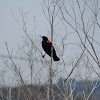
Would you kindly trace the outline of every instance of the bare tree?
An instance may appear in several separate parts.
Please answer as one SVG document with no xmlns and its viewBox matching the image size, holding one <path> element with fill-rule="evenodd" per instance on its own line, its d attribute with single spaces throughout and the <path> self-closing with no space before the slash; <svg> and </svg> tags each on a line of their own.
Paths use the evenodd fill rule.
<svg viewBox="0 0 100 100">
<path fill-rule="evenodd" d="M 98 31 L 100 31 L 99 12 L 100 9 L 98 0 L 81 0 L 83 1 L 75 0 L 44 0 L 42 4 L 42 7 L 44 15 L 48 22 L 50 27 L 50 31 L 51 41 L 56 50 L 60 57 L 61 58 L 59 62 L 55 63 L 54 63 L 52 58 L 53 54 L 53 49 L 51 46 L 51 59 L 47 61 L 46 57 L 42 58 L 43 55 L 40 46 L 38 46 L 38 42 L 33 39 L 31 34 L 29 33 L 26 21 L 24 10 L 20 10 L 20 14 L 23 22 L 19 22 L 16 18 L 12 12 L 13 17 L 18 24 L 20 28 L 23 32 L 27 39 L 24 41 L 26 41 L 22 49 L 23 54 L 26 58 L 25 63 L 28 67 L 30 72 L 29 76 L 31 87 L 28 87 L 23 76 L 21 72 L 22 72 L 20 68 L 16 65 L 10 52 L 8 48 L 8 44 L 6 43 L 5 43 L 9 57 L 11 62 L 10 68 L 7 63 L 5 63 L 7 67 L 8 67 L 15 73 L 18 79 L 18 82 L 22 85 L 19 87 L 18 94 L 18 100 L 20 97 L 20 90 L 23 94 L 23 99 L 28 100 L 32 99 L 33 100 L 44 100 L 45 98 L 48 100 L 57 100 L 55 99 L 64 100 L 76 100 L 78 99 L 76 98 L 81 96 L 84 100 L 89 100 L 94 91 L 100 84 L 98 84 L 98 79 L 97 79 L 96 83 L 92 83 L 91 89 L 87 95 L 88 85 L 88 80 L 91 79 L 92 73 L 93 73 L 99 78 L 100 77 L 100 73 L 95 68 L 95 66 L 99 66 L 98 69 L 100 66 L 100 59 L 99 54 L 96 48 L 100 49 L 100 45 L 98 40 L 97 42 L 96 37 Z M 73 82 L 74 79 L 70 80 L 71 75 L 75 74 L 74 71 L 76 71 L 77 75 L 74 77 L 77 77 L 83 81 L 83 75 L 85 78 L 85 88 L 82 92 L 78 93 L 74 96 L 74 92 L 77 87 L 76 86 L 76 81 Z M 73 45 L 77 48 L 79 48 L 79 50 L 77 50 L 78 56 L 73 55 L 76 56 L 70 60 L 66 60 L 68 59 L 67 52 L 66 54 L 67 47 L 72 46 L 73 52 L 74 50 Z M 10 100 L 12 100 L 12 86 L 8 89 L 9 95 L 6 97 L 0 90 L 0 94 L 1 94 L 3 98 L 7 98 Z M 63 26 L 64 31 L 64 34 L 59 33 L 57 26 L 61 23 L 60 27 Z M 45 78 L 44 88 L 46 90 L 41 93 L 41 81 L 44 81 Z M 57 80 L 56 80 L 58 77 L 62 77 L 62 82 L 59 87 L 58 83 L 57 85 Z M 71 42 L 67 41 L 68 38 L 74 39 L 70 36 L 76 36 L 75 40 Z M 60 41 L 58 46 L 56 46 L 55 41 L 55 37 L 59 38 L 58 40 Z M 57 87 L 57 91 L 54 90 L 53 85 L 54 83 Z M 85 69 L 85 74 L 83 74 L 83 69 Z M 35 29 L 34 27 L 34 32 L 33 34 L 35 34 Z M 36 80 L 36 87 L 34 85 Z M 70 71 L 70 73 L 68 69 L 72 69 Z M 63 78 L 64 75 L 67 78 Z M 81 73 L 79 76 L 78 72 L 78 70 L 80 74 Z M 36 64 L 37 62 L 41 64 Z M 63 88 L 65 90 L 62 90 L 62 86 Z M 23 90 L 22 88 L 21 86 L 23 86 Z"/>
</svg>

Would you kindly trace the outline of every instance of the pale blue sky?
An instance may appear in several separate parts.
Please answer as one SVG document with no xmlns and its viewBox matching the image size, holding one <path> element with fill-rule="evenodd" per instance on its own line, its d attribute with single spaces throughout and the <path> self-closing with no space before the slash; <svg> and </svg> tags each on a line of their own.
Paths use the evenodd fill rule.
<svg viewBox="0 0 100 100">
<path fill-rule="evenodd" d="M 0 19 L 0 28 L 1 26 L 0 31 L 0 47 L 2 47 L 4 45 L 3 42 L 6 41 L 8 42 L 11 48 L 16 48 L 19 43 L 20 43 L 21 35 L 24 35 L 20 33 L 23 33 L 21 32 L 19 27 L 12 16 L 11 9 L 12 9 L 14 16 L 16 16 L 17 19 L 19 15 L 19 9 L 23 9 L 30 12 L 33 15 L 31 16 L 36 16 L 36 20 L 38 20 L 39 23 L 38 23 L 40 26 L 39 22 L 40 23 L 42 15 L 41 16 L 42 12 L 41 5 L 42 0 L 41 1 L 39 0 L 28 0 L 30 1 L 26 0 L 7 0 L 9 1 L 4 0 L 0 0 L 0 14 L 1 12 L 0 16 L 1 14 Z"/>
<path fill-rule="evenodd" d="M 50 31 L 50 27 L 47 20 L 46 19 L 44 15 L 42 10 L 42 6 L 41 4 L 43 0 L 0 0 L 0 54 L 7 54 L 7 51 L 4 42 L 6 41 L 8 42 L 8 46 L 10 50 L 11 51 L 13 47 L 13 52 L 15 56 L 18 50 L 18 46 L 19 46 L 23 44 L 22 41 L 23 36 L 25 36 L 25 35 L 16 22 L 12 15 L 12 11 L 16 19 L 18 19 L 21 25 L 21 19 L 19 9 L 23 9 L 24 11 L 28 13 L 27 21 L 29 26 L 28 26 L 30 34 L 32 34 L 34 30 L 34 15 L 35 17 L 35 24 L 36 28 L 35 33 L 37 39 L 41 42 L 40 35 L 47 35 L 49 38 L 50 40 L 50 34 L 48 34 Z M 70 60 L 69 59 L 71 57 L 76 60 L 75 58 L 77 54 L 78 56 L 80 51 L 78 47 L 73 46 L 68 46 L 66 49 L 65 53 L 69 58 L 66 58 L 66 62 Z M 58 34 L 60 33 L 63 37 L 65 33 L 65 30 L 61 23 L 58 23 L 58 26 L 55 28 L 56 32 L 54 32 Z M 76 34 L 69 36 L 66 41 L 66 43 L 74 42 L 78 43 L 79 41 Z M 98 28 L 96 29 L 97 33 L 95 37 L 95 38 L 98 42 L 100 45 L 100 29 Z M 54 43 L 58 46 L 61 42 L 57 36 L 57 39 L 55 34 L 54 39 L 55 37 Z M 1 71 L 4 70 L 5 70 L 5 68 L 1 59 L 0 57 L 0 61 Z M 70 27 L 66 24 L 68 33 L 69 32 L 73 32 Z M 61 54 L 61 50 L 59 47 L 59 51 Z M 98 66 L 96 66 L 97 72 L 98 70 Z M 96 48 L 98 49 L 99 52 L 100 50 L 100 48 Z M 69 70 L 72 68 L 68 68 Z M 82 68 L 78 69 L 81 70 L 81 69 Z M 77 72 L 77 71 L 78 70 L 74 71 Z M 46 8 L 45 10 L 47 10 Z M 87 12 L 88 14 L 88 11 Z M 33 35 L 34 37 L 34 34 Z"/>
</svg>

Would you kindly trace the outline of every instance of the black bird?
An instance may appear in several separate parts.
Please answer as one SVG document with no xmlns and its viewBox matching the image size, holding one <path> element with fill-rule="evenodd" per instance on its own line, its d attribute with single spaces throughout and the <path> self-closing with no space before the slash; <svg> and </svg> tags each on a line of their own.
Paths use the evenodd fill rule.
<svg viewBox="0 0 100 100">
<path fill-rule="evenodd" d="M 42 42 L 42 47 L 47 54 L 51 57 L 51 48 L 52 44 L 48 39 L 46 36 L 42 36 L 43 41 Z M 57 57 L 56 52 L 53 46 L 53 59 L 54 61 L 58 61 L 61 60 Z"/>
</svg>

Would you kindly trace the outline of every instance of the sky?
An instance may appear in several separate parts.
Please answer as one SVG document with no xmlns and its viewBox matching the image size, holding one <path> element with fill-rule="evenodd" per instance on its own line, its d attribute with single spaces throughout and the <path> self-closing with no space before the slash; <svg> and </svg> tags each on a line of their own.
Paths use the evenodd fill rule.
<svg viewBox="0 0 100 100">
<path fill-rule="evenodd" d="M 21 26 L 22 25 L 22 21 L 21 17 L 20 12 L 21 11 L 23 10 L 26 14 L 26 23 L 28 24 L 27 26 L 29 30 L 28 31 L 33 37 L 33 39 L 35 35 L 38 41 L 39 39 L 38 43 L 42 41 L 41 40 L 39 36 L 45 35 L 49 37 L 50 40 L 50 27 L 47 20 L 46 19 L 43 12 L 42 7 L 43 0 L 7 0 L 0 0 L 0 55 L 7 55 L 7 50 L 5 44 L 6 41 L 8 44 L 9 50 L 12 51 L 13 49 L 13 55 L 15 56 L 19 56 L 18 53 L 18 47 L 22 46 L 23 44 L 24 38 L 26 38 L 25 35 L 15 20 L 16 18 L 19 22 Z M 76 55 L 79 55 L 76 53 L 81 51 L 78 51 L 78 47 L 73 49 L 73 48 L 71 45 L 69 48 L 67 47 L 65 55 L 66 55 L 67 52 L 67 56 L 70 58 L 72 57 L 74 59 Z M 65 30 L 61 23 L 59 23 L 56 33 L 61 33 L 61 36 L 64 36 L 65 34 Z M 67 43 L 68 41 L 70 42 L 75 41 L 77 43 L 79 41 L 76 35 L 72 35 L 68 38 Z M 0 62 L 1 62 L 0 66 L 3 66 L 0 68 L 1 72 L 5 71 L 5 67 L 6 68 L 3 62 L 2 58 L 0 58 Z M 58 47 L 60 45 L 58 44 L 62 42 L 56 42 L 59 41 L 59 37 L 55 35 L 54 38 L 57 38 L 54 40 L 54 44 L 55 42 Z M 99 35 L 97 34 L 96 36 L 96 40 L 99 41 L 100 33 Z M 73 32 L 68 26 L 67 27 L 67 31 L 69 32 Z M 70 67 L 68 71 L 70 71 L 71 68 Z M 99 32 L 97 28 L 97 33 L 98 33 Z M 9 78 L 10 76 L 11 71 L 9 74 Z M 25 77 L 29 75 L 28 73 Z M 59 52 L 61 51 L 59 48 Z M 20 61 L 20 65 L 22 66 Z M 46 71 L 43 72 L 47 73 Z M 74 71 L 77 72 L 77 71 L 78 70 Z M 5 78 L 8 79 L 8 77 Z M 10 81 L 9 85 L 11 83 Z M 36 34 L 31 34 L 34 33 Z M 45 10 L 47 10 L 46 8 Z"/>
<path fill-rule="evenodd" d="M 1 50 L 2 48 L 4 53 L 4 49 L 1 47 L 5 47 L 3 46 L 5 41 L 7 41 L 10 47 L 13 48 L 17 48 L 17 45 L 20 44 L 21 38 L 21 36 L 24 34 L 21 34 L 21 31 L 19 27 L 14 19 L 12 15 L 12 11 L 13 13 L 17 18 L 17 14 L 19 17 L 19 9 L 23 9 L 27 11 L 31 11 L 29 12 L 32 13 L 32 16 L 36 16 L 37 20 L 39 19 L 39 16 L 41 16 L 39 22 L 41 19 L 42 15 L 40 14 L 41 10 L 41 2 L 43 1 L 38 0 L 40 1 L 33 0 L 35 1 L 31 0 L 16 0 L 18 1 L 14 0 L 8 0 L 10 1 L 2 0 L 4 1 L 0 0 L 0 10 L 1 14 L 0 19 L 0 28 L 1 26 L 0 35 L 0 44 Z"/>
</svg>

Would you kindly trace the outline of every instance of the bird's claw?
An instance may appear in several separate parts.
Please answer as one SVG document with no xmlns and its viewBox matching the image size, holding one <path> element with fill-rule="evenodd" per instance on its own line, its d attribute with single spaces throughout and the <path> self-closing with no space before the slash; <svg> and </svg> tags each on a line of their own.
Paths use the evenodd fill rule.
<svg viewBox="0 0 100 100">
<path fill-rule="evenodd" d="M 45 56 L 46 55 L 42 55 L 43 59 Z"/>
</svg>

